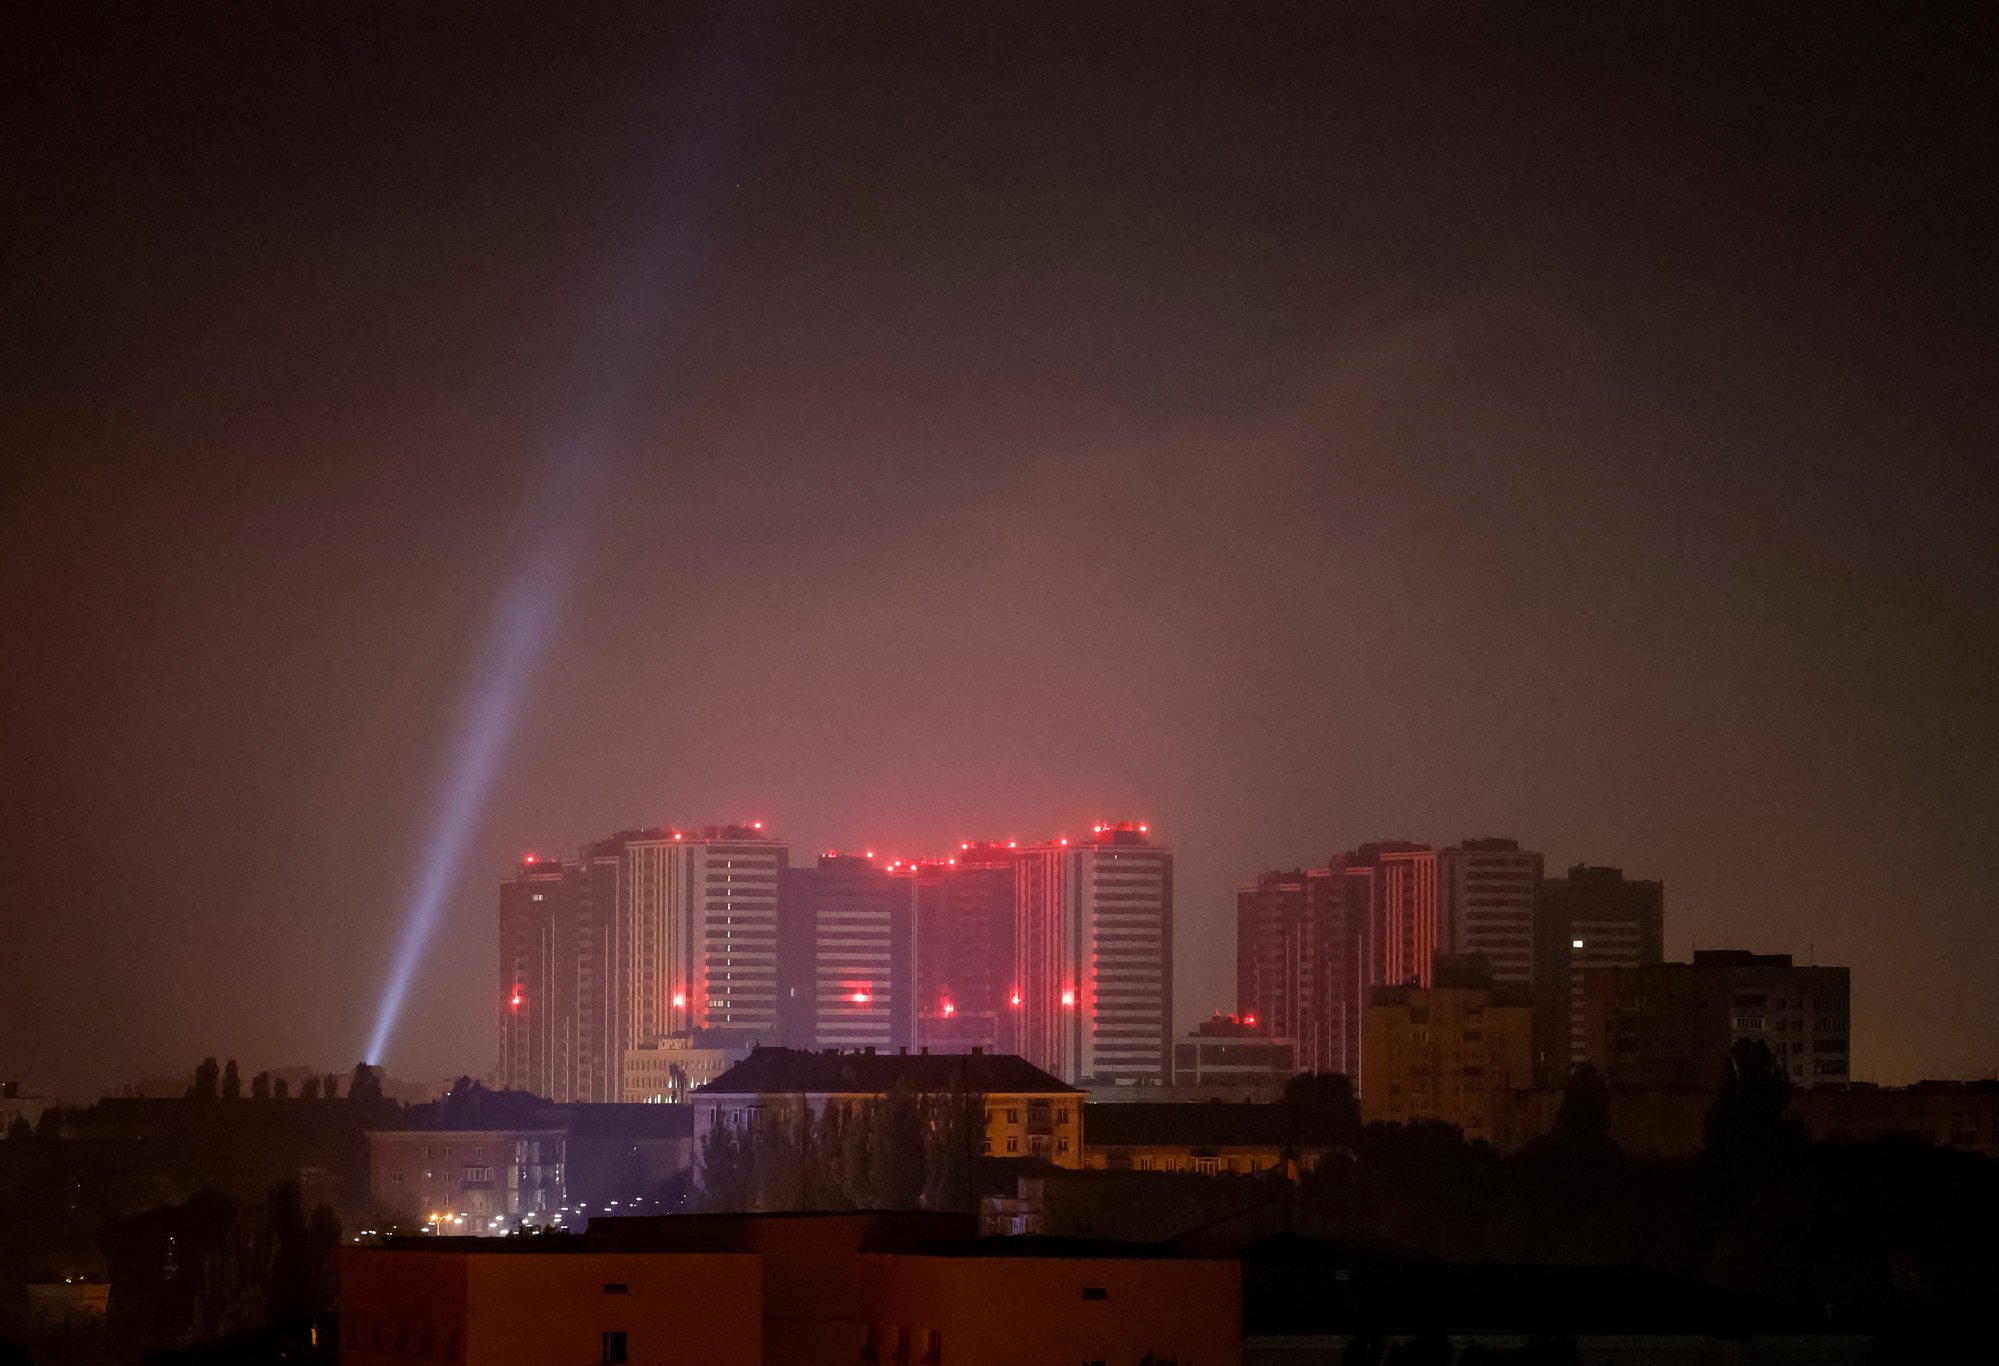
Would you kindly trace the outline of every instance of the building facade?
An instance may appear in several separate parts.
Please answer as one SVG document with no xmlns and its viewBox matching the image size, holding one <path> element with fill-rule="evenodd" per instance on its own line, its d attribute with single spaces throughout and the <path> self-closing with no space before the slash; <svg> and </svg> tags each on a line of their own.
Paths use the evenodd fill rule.
<svg viewBox="0 0 1999 1366">
<path fill-rule="evenodd" d="M 1001 841 L 968 841 L 950 858 L 920 860 L 904 866 L 900 873 L 911 883 L 915 932 L 916 1045 L 938 1052 L 965 1052 L 975 1047 L 999 1054 L 1017 1051 L 1018 1002 L 1014 974 L 1015 847 Z"/>
<path fill-rule="evenodd" d="M 711 1082 L 750 1054 L 755 1042 L 746 1034 L 714 1030 L 670 1036 L 625 1052 L 621 1101 L 626 1104 L 684 1103 L 690 1093 Z"/>
<path fill-rule="evenodd" d="M 1535 976 L 1535 913 L 1544 865 L 1541 853 L 1522 849 L 1517 840 L 1505 838 L 1466 839 L 1443 852 L 1441 876 L 1443 882 L 1442 923 L 1439 933 L 1440 951 L 1461 956 L 1476 955 L 1490 962 L 1495 986 L 1530 988 Z"/>
<path fill-rule="evenodd" d="M 577 1238 L 492 1241 L 421 1239 L 343 1249 L 340 1272 L 341 1358 L 357 1366 L 429 1361 L 475 1366 L 540 1366 L 557 1361 L 613 1366 L 890 1366 L 1011 1366 L 1031 1362 L 1174 1362 L 1234 1366 L 1242 1360 L 1242 1271 L 1235 1260 L 1169 1255 L 1162 1249 L 1074 1239 L 974 1241 L 969 1221 L 951 1216 L 898 1213 L 603 1219 Z"/>
<path fill-rule="evenodd" d="M 1584 989 L 1590 972 L 1612 968 L 1636 969 L 1663 961 L 1663 882 L 1626 878 L 1621 868 L 1574 865 L 1562 879 L 1547 879 L 1541 884 L 1536 904 L 1536 1057 L 1545 1082 L 1557 1087 L 1574 1067 L 1585 1060 Z"/>
<path fill-rule="evenodd" d="M 550 1122 L 528 1127 L 372 1130 L 367 1133 L 371 1198 L 377 1210 L 448 1233 L 481 1235 L 502 1231 L 520 1216 L 546 1214 L 565 1205 L 566 1122 Z"/>
<path fill-rule="evenodd" d="M 817 1048 L 908 1047 L 914 1040 L 916 1015 L 912 888 L 908 879 L 876 865 L 872 857 L 828 853 L 811 868 L 791 867 L 782 872 L 779 910 L 785 947 L 780 975 L 785 1039 L 791 1046 Z"/>
<path fill-rule="evenodd" d="M 1490 965 L 1476 956 L 1438 956 L 1433 985 L 1380 986 L 1372 989 L 1364 1036 L 1366 1086 L 1360 1094 L 1363 1117 L 1369 1122 L 1439 1121 L 1459 1126 L 1468 1141 L 1492 1140 L 1495 1093 L 1532 1086 L 1532 997 L 1523 988 L 1494 985 Z"/>
<path fill-rule="evenodd" d="M 1184 1089 L 1216 1088 L 1268 1093 L 1270 1100 L 1281 1094 L 1286 1083 L 1299 1072 L 1296 1041 L 1275 1036 L 1256 1016 L 1217 1016 L 1175 1042 L 1172 1087 Z"/>
<path fill-rule="evenodd" d="M 615 1103 L 623 1096 L 625 1055 L 666 1038 L 706 1029 L 741 1031 L 768 1042 L 778 1036 L 778 883 L 788 863 L 787 847 L 755 823 L 686 830 L 664 827 L 624 831 L 586 846 L 576 863 L 568 906 L 569 930 L 557 940 L 568 996 L 563 1021 L 570 1039 L 554 1095 L 564 1101 Z"/>
<path fill-rule="evenodd" d="M 976 1054 L 839 1053 L 763 1048 L 691 1096 L 696 1148 L 718 1128 L 754 1125 L 762 1116 L 787 1113 L 816 1121 L 829 1106 L 858 1107 L 903 1089 L 920 1098 L 961 1096 L 982 1098 L 985 1122 L 983 1152 L 990 1156 L 1037 1158 L 1067 1168 L 1081 1165 L 1083 1093 L 1016 1056 Z"/>
<path fill-rule="evenodd" d="M 1237 893 L 1237 1012 L 1267 1021 L 1274 1032 L 1296 1040 L 1299 1070 L 1344 1073 L 1360 1084 L 1365 1066 L 1363 1032 L 1370 989 L 1380 985 L 1427 984 L 1436 953 L 1476 954 L 1491 963 L 1496 983 L 1524 988 L 1534 979 L 1535 894 L 1541 879 L 1542 856 L 1509 839 L 1483 838 L 1444 849 L 1401 839 L 1369 843 L 1333 857 L 1324 868 L 1266 873 Z"/>
<path fill-rule="evenodd" d="M 569 1024 L 575 978 L 573 955 L 573 899 L 577 883 L 575 866 L 529 854 L 501 885 L 499 915 L 501 954 L 499 992 L 500 1055 L 498 1077 L 501 1087 L 552 1099 L 568 1094 L 567 1060 L 572 1041 Z"/>
<path fill-rule="evenodd" d="M 1151 843 L 1147 826 L 1124 822 L 1096 826 L 1088 840 L 1062 841 L 1016 852 L 1015 965 L 1018 1024 L 1020 1056 L 1066 1081 L 1162 1086 L 1170 1078 L 1173 980 L 1173 861 L 1171 851 Z"/>
<path fill-rule="evenodd" d="M 1585 1058 L 1615 1087 L 1710 1090 L 1720 1087 L 1731 1046 L 1740 1039 L 1765 1043 L 1795 1087 L 1840 1086 L 1850 1083 L 1850 973 L 1846 967 L 1796 967 L 1789 955 L 1761 955 L 1739 950 L 1696 950 L 1692 962 L 1597 970 L 1585 974 Z"/>
</svg>

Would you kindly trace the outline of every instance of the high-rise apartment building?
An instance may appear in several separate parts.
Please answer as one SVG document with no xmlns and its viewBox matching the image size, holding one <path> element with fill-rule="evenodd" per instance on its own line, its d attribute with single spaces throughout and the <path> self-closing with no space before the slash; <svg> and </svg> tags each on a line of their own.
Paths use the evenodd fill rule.
<svg viewBox="0 0 1999 1366">
<path fill-rule="evenodd" d="M 571 1041 L 556 1087 L 556 1099 L 615 1103 L 624 1092 L 623 1064 L 626 1053 L 663 1038 L 701 1029 L 740 1031 L 775 1043 L 777 1036 L 777 881 L 788 860 L 786 847 L 754 825 L 706 826 L 698 832 L 659 828 L 626 831 L 586 846 L 575 865 L 569 932 L 557 938 L 567 983 L 574 983 L 564 1015 Z"/>
<path fill-rule="evenodd" d="M 780 975 L 787 1041 L 796 1041 L 806 1020 L 807 1047 L 845 1049 L 907 1047 L 914 1039 L 916 1009 L 913 955 L 913 899 L 909 882 L 865 856 L 826 854 L 812 867 L 787 868 L 782 874 L 779 908 L 785 950 Z"/>
<path fill-rule="evenodd" d="M 1015 851 L 1015 991 L 1018 997 L 1020 1056 L 1071 1083 L 1164 1085 L 1171 1077 L 1173 892 L 1171 852 L 1150 842 L 1146 826 L 1126 822 L 1096 827 L 1088 840 L 1066 841 Z"/>
<path fill-rule="evenodd" d="M 1301 1070 L 1343 1072 L 1361 1086 L 1365 1062 L 1362 1038 L 1369 990 L 1377 985 L 1429 985 L 1432 962 L 1439 951 L 1480 956 L 1491 965 L 1496 984 L 1523 988 L 1532 980 L 1535 894 L 1541 876 L 1541 856 L 1508 839 L 1476 839 L 1445 849 L 1408 841 L 1373 842 L 1336 856 L 1323 868 L 1266 874 L 1237 893 L 1238 1012 L 1267 1021 L 1275 1032 L 1296 1039 Z"/>
<path fill-rule="evenodd" d="M 501 885 L 499 909 L 500 947 L 500 1055 L 498 1078 L 501 1087 L 556 1099 L 565 1089 L 570 1003 L 574 977 L 568 966 L 568 939 L 576 878 L 574 866 L 529 855 Z"/>
<path fill-rule="evenodd" d="M 965 1052 L 975 1047 L 1002 1054 L 1015 1052 L 1019 1009 L 1013 969 L 1016 847 L 999 841 L 964 842 L 955 856 L 917 861 L 902 868 L 914 898 L 917 1043 L 936 1052 Z"/>
<path fill-rule="evenodd" d="M 1431 846 L 1404 841 L 1370 843 L 1340 860 L 1351 867 L 1370 869 L 1372 886 L 1366 969 L 1368 984 L 1429 984 L 1432 962 L 1440 944 L 1440 908 L 1443 889 L 1441 853 Z"/>
<path fill-rule="evenodd" d="M 1850 1083 L 1850 972 L 1846 967 L 1794 966 L 1790 955 L 1762 955 L 1739 950 L 1696 950 L 1691 964 L 1667 963 L 1589 971 L 1584 990 L 1585 1057 L 1613 1087 L 1707 1090 L 1720 1086 L 1733 1043 L 1748 1038 L 1765 1044 L 1797 1088 Z"/>
<path fill-rule="evenodd" d="M 1534 979 L 1536 895 L 1542 879 L 1542 855 L 1522 849 L 1517 840 L 1500 838 L 1467 839 L 1442 852 L 1443 891 L 1439 943 L 1443 953 L 1480 956 L 1490 964 L 1495 985 L 1527 989 Z"/>
<path fill-rule="evenodd" d="M 1627 879 L 1620 868 L 1574 865 L 1565 878 L 1544 880 L 1536 902 L 1536 1057 L 1546 1082 L 1559 1085 L 1573 1068 L 1585 1060 L 1584 992 L 1589 973 L 1598 969 L 1643 967 L 1663 961 L 1663 882 Z"/>
<path fill-rule="evenodd" d="M 1527 1087 L 1532 1083 L 1532 997 L 1524 988 L 1497 984 L 1491 963 L 1480 956 L 1438 955 L 1431 986 L 1388 985 L 1371 988 L 1364 1045 L 1368 1083 L 1361 1096 L 1363 1117 L 1369 1122 L 1403 1123 L 1433 1120 L 1457 1125 L 1471 1142 L 1491 1139 L 1494 1092 Z"/>
</svg>

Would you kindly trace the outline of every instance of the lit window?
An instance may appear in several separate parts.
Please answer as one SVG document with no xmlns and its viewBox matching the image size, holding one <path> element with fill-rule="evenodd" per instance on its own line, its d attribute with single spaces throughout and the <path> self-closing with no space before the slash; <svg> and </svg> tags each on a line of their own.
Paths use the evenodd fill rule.
<svg viewBox="0 0 1999 1366">
<path fill-rule="evenodd" d="M 601 1360 L 604 1366 L 624 1366 L 628 1361 L 627 1334 L 623 1331 L 604 1331 L 601 1336 L 602 1348 Z"/>
<path fill-rule="evenodd" d="M 1572 939 L 1572 949 L 1580 949 L 1584 947 L 1584 940 L 1580 938 Z"/>
</svg>

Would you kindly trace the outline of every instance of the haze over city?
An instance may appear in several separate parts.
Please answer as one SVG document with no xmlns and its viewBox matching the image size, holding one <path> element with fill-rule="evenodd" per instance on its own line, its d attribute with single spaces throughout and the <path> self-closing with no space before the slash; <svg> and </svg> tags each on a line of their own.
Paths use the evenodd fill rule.
<svg viewBox="0 0 1999 1366">
<path fill-rule="evenodd" d="M 634 825 L 760 820 L 794 847 L 935 855 L 968 838 L 1037 839 L 1143 819 L 1174 849 L 1179 1024 L 1233 1007 L 1234 890 L 1264 869 L 1309 865 L 1366 840 L 1514 836 L 1560 867 L 1606 862 L 1667 884 L 1667 957 L 1729 945 L 1853 967 L 1853 1074 L 1885 1083 L 1994 1073 L 1995 652 L 1992 150 L 1976 53 L 1989 22 L 1941 16 L 1898 45 L 1858 14 L 1827 16 L 1805 44 L 1781 15 L 1545 27 L 1530 18 L 1291 14 L 1276 22 L 988 6 L 916 28 L 885 12 L 620 13 L 585 26 L 528 7 L 457 13 L 416 39 L 396 15 L 230 14 L 165 30 L 142 10 L 90 24 L 52 10 L 7 20 L 1 505 L 0 1070 L 73 1100 L 210 1055 L 345 1069 L 365 1051 L 495 658 L 518 690 L 381 1063 L 398 1076 L 483 1075 L 494 1058 L 494 885 L 516 861 Z M 547 625 L 514 654 L 495 645 L 541 587 Z"/>
</svg>

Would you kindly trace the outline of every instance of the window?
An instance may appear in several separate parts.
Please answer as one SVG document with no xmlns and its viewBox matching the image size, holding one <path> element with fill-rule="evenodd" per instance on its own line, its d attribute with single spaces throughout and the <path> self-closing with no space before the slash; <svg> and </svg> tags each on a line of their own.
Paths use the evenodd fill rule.
<svg viewBox="0 0 1999 1366">
<path fill-rule="evenodd" d="M 1106 1288 L 1094 1286 L 1083 1286 L 1081 1294 L 1084 1301 L 1108 1301 L 1108 1293 Z"/>
<path fill-rule="evenodd" d="M 1016 1108 L 1009 1108 L 1007 1111 L 1007 1122 L 1010 1124 L 1018 1124 L 1020 1121 L 1020 1111 Z"/>
<path fill-rule="evenodd" d="M 627 1334 L 623 1331 L 604 1331 L 601 1336 L 602 1351 L 601 1362 L 606 1366 L 624 1366 L 628 1361 Z"/>
<path fill-rule="evenodd" d="M 472 1154 L 474 1160 L 477 1161 L 483 1160 L 483 1145 L 475 1145 Z"/>
<path fill-rule="evenodd" d="M 1009 1137 L 1006 1141 L 1006 1151 L 1009 1153 L 1018 1153 L 1018 1139 L 1014 1137 Z"/>
<path fill-rule="evenodd" d="M 393 1184 L 402 1184 L 404 1181 L 404 1173 L 399 1171 L 392 1173 L 391 1180 Z"/>
<path fill-rule="evenodd" d="M 604 1283 L 603 1290 L 604 1294 L 614 1294 L 621 1295 L 629 1293 L 629 1288 L 627 1283 L 616 1282 Z"/>
</svg>

